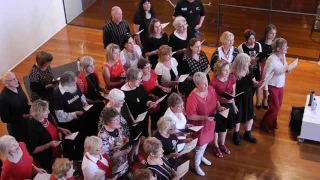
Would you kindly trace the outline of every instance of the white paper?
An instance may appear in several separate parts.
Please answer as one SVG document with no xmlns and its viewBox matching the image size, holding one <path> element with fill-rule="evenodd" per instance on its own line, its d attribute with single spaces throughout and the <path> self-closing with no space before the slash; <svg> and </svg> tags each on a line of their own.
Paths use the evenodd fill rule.
<svg viewBox="0 0 320 180">
<path fill-rule="evenodd" d="M 178 140 L 183 140 L 187 138 L 184 136 L 180 136 L 179 135 Z"/>
<path fill-rule="evenodd" d="M 224 111 L 219 112 L 219 114 L 220 114 L 225 118 L 227 118 L 229 113 L 229 109 L 225 109 Z"/>
<path fill-rule="evenodd" d="M 134 140 L 133 138 L 133 140 L 137 141 L 142 133 L 141 131 Z"/>
<path fill-rule="evenodd" d="M 162 23 L 161 26 L 163 30 L 168 24 L 169 26 L 170 22 L 169 22 L 165 23 Z"/>
<path fill-rule="evenodd" d="M 210 68 L 209 67 L 203 72 L 206 76 L 210 71 Z"/>
<path fill-rule="evenodd" d="M 144 29 L 143 29 L 138 32 L 134 34 L 139 35 L 142 31 L 143 33 Z"/>
<path fill-rule="evenodd" d="M 200 131 L 199 130 L 203 128 L 203 126 L 194 126 L 187 128 L 196 132 Z"/>
<path fill-rule="evenodd" d="M 56 81 L 60 81 L 60 77 L 59 76 L 56 80 Z"/>
<path fill-rule="evenodd" d="M 167 94 L 157 100 L 156 103 L 157 104 L 164 100 L 166 98 Z"/>
<path fill-rule="evenodd" d="M 177 177 L 175 178 L 179 179 L 183 177 L 189 170 L 190 164 L 190 160 L 187 161 L 179 166 L 177 169 Z"/>
<path fill-rule="evenodd" d="M 148 111 L 145 112 L 140 114 L 139 114 L 136 119 L 136 123 L 140 122 L 144 120 L 146 115 L 147 115 Z"/>
<path fill-rule="evenodd" d="M 205 42 L 205 38 L 202 42 L 201 40 L 201 45 Z"/>
<path fill-rule="evenodd" d="M 195 139 L 190 142 L 186 144 L 185 145 L 184 149 L 178 154 L 182 154 L 180 155 L 185 154 L 190 152 L 196 147 L 198 140 L 198 138 Z"/>
<path fill-rule="evenodd" d="M 188 78 L 189 74 L 183 74 L 182 76 L 181 74 L 178 80 L 178 82 L 183 82 Z"/>
<path fill-rule="evenodd" d="M 38 173 L 34 178 L 33 180 L 49 180 L 51 176 L 51 174 L 44 173 L 42 174 Z"/>
<path fill-rule="evenodd" d="M 171 56 L 175 54 L 177 51 L 175 51 L 171 53 Z"/>
<path fill-rule="evenodd" d="M 296 68 L 298 64 L 299 60 L 297 57 L 293 62 L 289 64 L 287 71 L 289 72 Z"/>
<path fill-rule="evenodd" d="M 263 83 L 259 88 L 260 91 L 264 86 L 268 84 L 272 77 L 273 77 L 274 71 L 273 71 L 266 77 L 265 78 Z"/>
<path fill-rule="evenodd" d="M 75 132 L 69 135 L 65 136 L 65 140 L 66 139 L 74 140 L 78 134 L 80 132 Z"/>
<path fill-rule="evenodd" d="M 87 111 L 94 105 L 88 105 L 82 108 L 85 109 L 83 110 Z"/>
<path fill-rule="evenodd" d="M 177 152 L 178 152 L 182 151 L 185 146 L 185 143 L 180 143 L 182 144 L 177 144 Z"/>
<path fill-rule="evenodd" d="M 115 172 L 116 173 L 123 171 L 127 166 L 128 168 L 128 164 L 126 160 L 126 163 L 124 163 L 119 167 L 118 168 Z M 113 174 L 114 174 L 114 173 L 113 172 Z"/>
</svg>

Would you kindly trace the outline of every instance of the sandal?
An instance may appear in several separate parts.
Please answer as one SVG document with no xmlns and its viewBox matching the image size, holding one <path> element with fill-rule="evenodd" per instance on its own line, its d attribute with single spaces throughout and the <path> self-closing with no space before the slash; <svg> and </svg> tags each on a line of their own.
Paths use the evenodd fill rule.
<svg viewBox="0 0 320 180">
<path fill-rule="evenodd" d="M 231 154 L 231 151 L 224 145 L 219 145 L 220 150 L 229 155 Z"/>
<path fill-rule="evenodd" d="M 214 147 L 214 151 L 215 155 L 219 158 L 223 158 L 223 156 L 221 152 L 219 147 Z"/>
<path fill-rule="evenodd" d="M 146 161 L 144 157 L 138 154 L 139 155 L 135 155 L 134 158 L 135 161 L 139 162 L 144 165 L 145 163 L 146 165 Z"/>
</svg>

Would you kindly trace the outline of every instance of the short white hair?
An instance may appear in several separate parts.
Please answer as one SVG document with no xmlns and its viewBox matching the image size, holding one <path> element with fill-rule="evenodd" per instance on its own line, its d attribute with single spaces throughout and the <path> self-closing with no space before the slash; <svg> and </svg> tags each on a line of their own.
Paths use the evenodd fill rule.
<svg viewBox="0 0 320 180">
<path fill-rule="evenodd" d="M 193 81 L 195 84 L 196 85 L 200 84 L 199 83 L 202 79 L 206 79 L 207 78 L 205 74 L 202 72 L 196 72 L 193 77 Z"/>
<path fill-rule="evenodd" d="M 176 122 L 169 116 L 164 116 L 162 117 L 161 117 L 159 121 L 158 120 L 157 125 L 158 131 L 162 133 L 167 132 L 170 130 L 175 129 L 176 125 Z"/>
<path fill-rule="evenodd" d="M 83 56 L 80 60 L 80 71 L 82 72 L 86 72 L 86 68 L 90 66 L 88 65 L 92 64 L 90 63 L 94 64 L 94 59 L 90 56 Z"/>
<path fill-rule="evenodd" d="M 112 16 L 114 12 L 118 10 L 122 10 L 121 9 L 119 6 L 115 6 L 111 8 L 111 14 Z"/>
<path fill-rule="evenodd" d="M 176 30 L 177 28 L 177 27 L 185 23 L 186 23 L 186 19 L 185 18 L 181 16 L 177 16 L 174 20 L 173 25 Z"/>
<path fill-rule="evenodd" d="M 109 93 L 108 98 L 111 102 L 116 104 L 117 103 L 122 100 L 124 100 L 125 96 L 124 92 L 116 88 L 112 89 Z"/>
<path fill-rule="evenodd" d="M 85 151 L 86 152 L 91 153 L 89 154 L 93 154 L 97 149 L 98 151 L 98 148 L 101 148 L 103 144 L 102 139 L 96 136 L 89 136 L 87 137 L 86 137 L 84 145 Z"/>
</svg>

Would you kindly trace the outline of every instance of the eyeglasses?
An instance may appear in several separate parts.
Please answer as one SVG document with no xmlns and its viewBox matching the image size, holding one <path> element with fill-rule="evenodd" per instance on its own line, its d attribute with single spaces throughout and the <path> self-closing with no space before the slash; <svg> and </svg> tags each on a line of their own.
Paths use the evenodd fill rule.
<svg viewBox="0 0 320 180">
<path fill-rule="evenodd" d="M 188 24 L 186 23 L 184 24 L 176 27 L 179 27 L 177 28 L 187 27 Z"/>
<path fill-rule="evenodd" d="M 4 80 L 7 81 L 17 81 L 17 77 L 12 78 L 14 79 L 8 80 Z"/>
</svg>

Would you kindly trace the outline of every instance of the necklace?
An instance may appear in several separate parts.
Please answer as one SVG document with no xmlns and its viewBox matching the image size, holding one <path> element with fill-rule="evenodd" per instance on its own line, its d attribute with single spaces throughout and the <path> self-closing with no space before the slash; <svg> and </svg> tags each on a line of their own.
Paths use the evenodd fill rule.
<svg viewBox="0 0 320 180">
<path fill-rule="evenodd" d="M 90 84 L 94 87 L 95 92 L 97 92 L 97 88 L 96 87 L 87 75 L 86 77 L 87 81 L 91 83 Z"/>
<path fill-rule="evenodd" d="M 229 54 L 229 53 L 231 49 L 230 47 L 227 53 L 225 52 L 223 47 L 221 48 L 223 53 L 224 53 L 224 55 L 228 61 L 230 55 Z"/>
<path fill-rule="evenodd" d="M 42 119 L 44 120 L 40 121 L 42 125 L 46 128 L 49 126 L 49 121 L 46 119 Z"/>
</svg>

